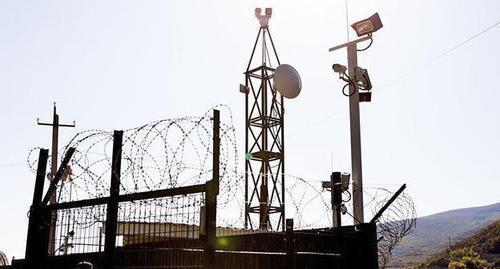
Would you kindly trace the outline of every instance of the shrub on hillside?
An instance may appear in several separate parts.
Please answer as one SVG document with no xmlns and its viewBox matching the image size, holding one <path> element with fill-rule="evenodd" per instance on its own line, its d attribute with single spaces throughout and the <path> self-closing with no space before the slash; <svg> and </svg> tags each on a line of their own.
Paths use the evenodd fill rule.
<svg viewBox="0 0 500 269">
<path fill-rule="evenodd" d="M 484 269 L 488 268 L 488 262 L 480 257 L 479 253 L 475 251 L 469 247 L 462 248 L 451 251 L 450 256 L 448 267 L 450 269 Z"/>
</svg>

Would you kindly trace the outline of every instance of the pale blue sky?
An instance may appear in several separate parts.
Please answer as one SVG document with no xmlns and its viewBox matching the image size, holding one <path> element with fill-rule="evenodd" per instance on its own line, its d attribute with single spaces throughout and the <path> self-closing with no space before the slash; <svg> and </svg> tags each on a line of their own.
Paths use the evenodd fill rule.
<svg viewBox="0 0 500 269">
<path fill-rule="evenodd" d="M 184 115 L 199 115 L 215 104 L 226 103 L 233 109 L 243 160 L 244 122 L 244 98 L 238 91 L 258 27 L 252 11 L 257 6 L 275 8 L 270 28 L 282 62 L 294 65 L 302 76 L 303 86 L 301 96 L 286 103 L 287 172 L 315 181 L 327 178 L 330 172 L 332 151 L 335 170 L 350 171 L 347 100 L 339 91 L 342 85 L 330 67 L 334 62 L 346 63 L 345 54 L 331 54 L 327 49 L 346 40 L 345 0 L 317 1 L 205 1 L 124 1 L 33 1 L 1 0 L 0 5 L 0 122 L 2 127 L 0 165 L 0 249 L 10 256 L 23 256 L 29 205 L 32 196 L 34 176 L 26 166 L 27 152 L 34 146 L 50 147 L 50 128 L 36 127 L 36 117 L 50 121 L 52 102 L 57 100 L 62 122 L 76 120 L 78 128 L 62 130 L 61 144 L 78 131 L 88 129 L 127 129 L 153 120 Z M 407 182 L 409 193 L 414 197 L 419 215 L 426 215 L 445 210 L 499 202 L 500 121 L 498 68 L 500 40 L 500 26 L 495 28 L 442 57 L 437 57 L 467 38 L 500 21 L 500 2 L 496 0 L 467 1 L 459 0 L 389 0 L 385 1 L 349 0 L 349 17 L 351 22 L 379 11 L 385 27 L 375 34 L 375 41 L 371 49 L 359 55 L 359 65 L 368 69 L 374 86 L 372 103 L 361 105 L 364 179 L 367 186 L 387 186 L 394 188 Z"/>
</svg>

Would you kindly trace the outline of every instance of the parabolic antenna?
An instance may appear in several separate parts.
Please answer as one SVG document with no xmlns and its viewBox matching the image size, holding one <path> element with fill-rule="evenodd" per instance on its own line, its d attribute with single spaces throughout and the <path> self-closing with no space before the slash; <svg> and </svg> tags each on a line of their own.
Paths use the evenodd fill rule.
<svg viewBox="0 0 500 269">
<path fill-rule="evenodd" d="M 287 64 L 280 64 L 276 69 L 274 73 L 274 90 L 276 90 L 283 96 L 288 99 L 292 99 L 298 96 L 301 90 L 301 80 L 300 76 L 296 70 L 296 69 L 291 66 Z"/>
</svg>

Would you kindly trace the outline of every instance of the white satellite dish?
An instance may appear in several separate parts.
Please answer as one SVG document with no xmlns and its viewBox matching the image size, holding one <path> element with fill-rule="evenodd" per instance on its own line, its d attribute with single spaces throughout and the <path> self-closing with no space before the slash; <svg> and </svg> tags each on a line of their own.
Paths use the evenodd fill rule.
<svg viewBox="0 0 500 269">
<path fill-rule="evenodd" d="M 300 76 L 296 70 L 296 69 L 291 66 L 287 64 L 280 64 L 276 69 L 274 73 L 274 85 L 273 89 L 279 92 L 283 96 L 288 99 L 292 99 L 298 96 L 301 90 L 301 80 Z"/>
</svg>

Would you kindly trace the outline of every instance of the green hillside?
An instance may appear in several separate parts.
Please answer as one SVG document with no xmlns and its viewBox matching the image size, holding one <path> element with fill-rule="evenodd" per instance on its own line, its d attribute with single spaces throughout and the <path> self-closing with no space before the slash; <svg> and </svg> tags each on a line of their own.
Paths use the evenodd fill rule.
<svg viewBox="0 0 500 269">
<path fill-rule="evenodd" d="M 394 268 L 404 268 L 404 266 L 416 264 L 423 262 L 428 258 L 435 254 L 447 249 L 450 243 L 453 244 L 462 240 L 470 236 L 476 231 L 495 221 L 500 219 L 500 203 L 485 206 L 453 210 L 419 218 L 417 220 L 417 226 L 414 232 L 403 239 L 393 252 L 393 258 L 390 262 Z"/>
<path fill-rule="evenodd" d="M 451 248 L 441 252 L 433 256 L 416 268 L 496 268 L 500 268 L 500 220 L 495 222 L 480 230 L 471 236 L 455 244 Z"/>
</svg>

